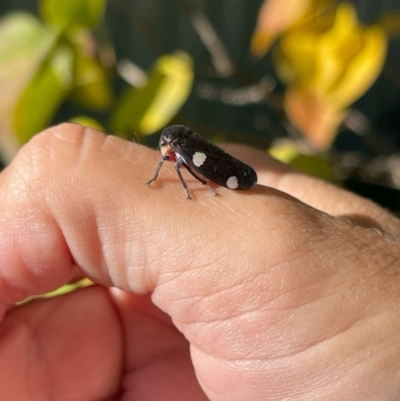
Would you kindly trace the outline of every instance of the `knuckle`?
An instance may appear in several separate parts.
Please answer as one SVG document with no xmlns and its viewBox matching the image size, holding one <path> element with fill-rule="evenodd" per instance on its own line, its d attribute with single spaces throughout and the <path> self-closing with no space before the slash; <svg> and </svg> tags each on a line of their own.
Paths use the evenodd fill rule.
<svg viewBox="0 0 400 401">
<path fill-rule="evenodd" d="M 21 150 L 16 158 L 16 167 L 21 177 L 31 180 L 51 178 L 53 179 L 56 175 L 60 176 L 71 173 L 71 171 L 82 159 L 82 151 L 87 148 L 89 143 L 104 142 L 104 135 L 95 131 L 76 124 L 68 123 L 49 128 L 33 137 Z"/>
<path fill-rule="evenodd" d="M 33 137 L 27 144 L 23 146 L 15 158 L 6 170 L 6 176 L 8 176 L 8 188 L 14 192 L 18 192 L 22 197 L 24 193 L 42 191 L 47 191 L 55 185 L 55 181 L 64 180 L 66 176 L 70 176 L 72 170 L 79 162 L 82 148 L 86 142 L 86 136 L 103 135 L 76 124 L 65 123 L 58 126 L 49 128 Z"/>
</svg>

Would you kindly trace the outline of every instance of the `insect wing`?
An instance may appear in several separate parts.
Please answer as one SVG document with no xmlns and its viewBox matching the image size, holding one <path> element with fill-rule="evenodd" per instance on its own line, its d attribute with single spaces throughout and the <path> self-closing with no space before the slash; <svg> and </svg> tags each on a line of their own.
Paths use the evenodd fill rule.
<svg viewBox="0 0 400 401">
<path fill-rule="evenodd" d="M 257 176 L 254 169 L 230 155 L 206 139 L 194 132 L 191 132 L 186 135 L 181 135 L 171 142 L 171 147 L 174 152 L 179 155 L 188 167 L 206 179 L 219 185 L 231 189 L 245 190 L 249 189 L 255 185 L 257 181 Z"/>
</svg>

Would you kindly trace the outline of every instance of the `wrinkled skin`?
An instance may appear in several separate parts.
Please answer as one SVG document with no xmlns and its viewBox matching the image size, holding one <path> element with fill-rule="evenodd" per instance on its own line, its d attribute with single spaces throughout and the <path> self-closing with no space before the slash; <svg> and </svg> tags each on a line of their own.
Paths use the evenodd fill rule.
<svg viewBox="0 0 400 401">
<path fill-rule="evenodd" d="M 75 125 L 64 125 L 44 131 L 27 144 L 0 176 L 0 385 L 2 401 L 44 400 L 221 401 L 400 400 L 400 227 L 398 219 L 370 202 L 280 164 L 259 151 L 232 145 L 225 149 L 256 168 L 260 183 L 250 191 L 232 191 L 217 187 L 218 198 L 184 172 L 194 200 L 187 200 L 171 163 L 164 166 L 157 181 L 149 189 L 144 183 L 151 178 L 160 156 L 155 151 Z M 12 306 L 29 296 L 44 293 L 80 277 L 90 277 L 97 285 L 55 298 L 38 300 L 16 307 Z"/>
</svg>

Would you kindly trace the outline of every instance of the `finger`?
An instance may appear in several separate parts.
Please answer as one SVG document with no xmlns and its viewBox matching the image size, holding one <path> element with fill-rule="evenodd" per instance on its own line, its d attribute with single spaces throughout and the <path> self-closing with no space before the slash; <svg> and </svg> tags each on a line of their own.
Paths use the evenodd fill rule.
<svg viewBox="0 0 400 401">
<path fill-rule="evenodd" d="M 119 312 L 127 341 L 125 352 L 127 377 L 124 381 L 124 393 L 126 399 L 148 400 L 183 401 L 189 400 L 194 401 L 204 401 L 208 400 L 197 381 L 190 356 L 188 342 L 173 324 L 170 317 L 158 309 L 151 301 L 150 296 L 138 296 L 118 290 L 112 289 L 113 298 Z"/>
<path fill-rule="evenodd" d="M 221 188 L 217 198 L 187 175 L 194 201 L 187 201 L 174 168 L 165 166 L 156 182 L 149 189 L 145 185 L 159 160 L 157 152 L 76 126 L 69 125 L 56 128 L 36 137 L 20 154 L 0 178 L 3 205 L 0 228 L 0 269 L 2 302 L 13 300 L 39 288 L 44 289 L 57 282 L 77 265 L 84 273 L 98 282 L 138 293 L 153 291 L 153 301 L 171 316 L 175 324 L 191 343 L 198 377 L 213 399 L 258 399 L 266 399 L 265 387 L 252 386 L 268 375 L 297 378 L 288 364 L 282 367 L 269 363 L 289 356 L 351 326 L 365 310 L 379 315 L 384 305 L 397 305 L 397 291 L 390 275 L 380 275 L 397 258 L 392 254 L 382 258 L 382 252 L 394 248 L 394 239 L 349 224 L 313 209 L 283 193 L 260 185 L 246 193 Z M 318 365 L 317 354 L 301 364 L 301 368 L 319 375 L 329 371 L 330 365 Z M 310 305 L 317 307 L 317 319 L 305 319 Z M 339 290 L 339 302 L 329 303 L 329 309 L 319 298 L 333 300 Z M 344 313 L 343 299 L 353 307 Z M 247 372 L 252 372 L 252 384 L 246 383 Z M 394 323 L 398 308 L 388 314 Z M 52 265 L 58 266 L 56 279 L 52 274 Z M 322 361 L 329 361 L 329 356 L 322 351 Z M 374 293 L 364 290 L 374 283 Z M 362 277 L 362 288 L 359 292 L 353 288 L 359 285 Z M 304 304 L 303 313 L 297 313 L 298 306 Z M 350 295 L 355 292 L 357 299 L 347 299 Z M 319 324 L 323 316 L 329 324 Z M 286 388 L 281 382 L 276 391 Z"/>
<path fill-rule="evenodd" d="M 251 148 L 232 144 L 225 144 L 223 149 L 235 155 L 242 160 L 252 165 L 257 171 L 259 184 L 271 187 L 288 194 L 317 209 L 325 212 L 333 216 L 344 217 L 355 223 L 365 227 L 376 228 L 399 235 L 400 233 L 400 222 L 396 217 L 375 203 L 327 182 L 305 174 L 288 165 L 280 162 L 274 159 L 265 152 Z"/>
<path fill-rule="evenodd" d="M 83 400 L 110 399 L 119 389 L 124 358 L 121 328 L 107 290 L 99 287 L 90 287 L 59 297 L 33 302 L 14 309 L 6 315 L 0 327 L 0 371 L 1 399 L 6 400 L 42 400 L 49 399 L 60 400 Z"/>
<path fill-rule="evenodd" d="M 263 188 L 251 192 L 256 196 L 246 198 L 233 191 L 225 190 L 218 199 L 210 196 L 206 188 L 191 181 L 194 202 L 187 201 L 180 183 L 172 166 L 165 166 L 159 179 L 149 188 L 145 186 L 159 160 L 159 154 L 144 147 L 76 125 L 64 125 L 49 130 L 37 136 L 23 148 L 14 160 L 0 176 L 0 196 L 2 207 L 0 218 L 0 303 L 9 304 L 29 296 L 53 290 L 76 275 L 77 265 L 88 276 L 97 282 L 139 292 L 149 292 L 157 283 L 157 272 L 165 262 L 179 260 L 181 264 L 197 265 L 203 257 L 199 252 L 193 261 L 193 248 L 199 250 L 208 245 L 210 238 L 221 238 L 232 223 L 251 221 L 264 202 L 257 198 L 257 194 L 272 192 Z M 279 203 L 285 199 L 275 194 L 270 199 Z M 143 266 L 151 266 L 151 271 L 144 273 Z M 222 245 L 216 244 L 218 255 Z M 209 224 L 217 221 L 211 231 Z M 227 200 L 221 203 L 222 195 Z M 243 200 L 248 206 L 243 209 Z"/>
</svg>

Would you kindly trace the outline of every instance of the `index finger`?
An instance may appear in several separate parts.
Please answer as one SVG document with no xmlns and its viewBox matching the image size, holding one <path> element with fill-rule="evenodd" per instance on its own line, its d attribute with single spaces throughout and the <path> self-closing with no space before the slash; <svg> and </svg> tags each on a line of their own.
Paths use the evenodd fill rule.
<svg viewBox="0 0 400 401">
<path fill-rule="evenodd" d="M 203 266 L 224 258 L 239 260 L 249 249 L 244 246 L 242 239 L 255 244 L 259 242 L 260 234 L 278 223 L 271 217 L 277 207 L 280 221 L 285 220 L 284 214 L 300 213 L 290 207 L 285 208 L 285 203 L 291 205 L 293 200 L 284 195 L 263 187 L 240 193 L 220 188 L 219 197 L 215 198 L 201 185 L 189 178 L 194 202 L 187 201 L 173 168 L 164 168 L 158 181 L 150 188 L 145 186 L 159 160 L 159 155 L 150 149 L 76 125 L 69 124 L 50 129 L 36 137 L 22 149 L 15 159 L 0 176 L 0 255 L 0 302 L 7 304 L 54 289 L 71 279 L 79 269 L 96 282 L 140 293 L 151 291 L 160 280 L 158 274 L 164 265 L 175 266 L 178 259 L 181 266 Z M 252 263 L 250 256 L 247 263 Z"/>
<path fill-rule="evenodd" d="M 67 124 L 50 129 L 36 137 L 22 149 L 11 165 L 0 176 L 0 198 L 2 210 L 0 217 L 0 302 L 7 304 L 54 289 L 68 281 L 79 271 L 99 283 L 139 293 L 151 292 L 155 287 L 191 269 L 203 269 L 203 273 L 220 263 L 225 270 L 238 265 L 244 272 L 260 265 L 260 258 L 268 258 L 269 266 L 280 262 L 291 249 L 296 249 L 324 225 L 336 224 L 333 220 L 283 193 L 263 186 L 258 186 L 249 191 L 238 192 L 220 188 L 216 198 L 203 186 L 189 176 L 188 181 L 194 201 L 187 201 L 173 166 L 164 167 L 158 180 L 149 189 L 144 185 L 152 176 L 160 156 L 150 149 L 76 125 Z"/>
</svg>

